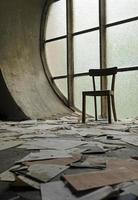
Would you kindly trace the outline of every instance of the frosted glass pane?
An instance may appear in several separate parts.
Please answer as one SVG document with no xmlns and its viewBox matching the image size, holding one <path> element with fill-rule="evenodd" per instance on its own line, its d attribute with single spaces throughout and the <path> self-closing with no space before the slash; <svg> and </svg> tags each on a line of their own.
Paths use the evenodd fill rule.
<svg viewBox="0 0 138 200">
<path fill-rule="evenodd" d="M 74 90 L 75 94 L 74 97 L 75 101 L 75 105 L 78 109 L 82 110 L 82 91 L 90 90 L 94 89 L 91 87 L 93 87 L 92 82 L 92 78 L 88 76 L 84 77 L 78 77 L 74 79 Z M 89 114 L 93 116 L 95 115 L 94 108 L 94 98 L 92 97 L 87 97 L 86 110 L 87 114 Z M 100 116 L 101 112 L 100 103 L 100 97 L 97 97 L 98 112 L 98 116 Z M 100 86 L 100 81 L 97 80 L 96 82 L 97 90 Z"/>
<path fill-rule="evenodd" d="M 107 60 L 108 66 L 129 67 L 134 66 L 138 64 L 138 58 L 137 54 L 138 50 L 138 40 L 137 35 L 138 27 L 138 23 L 136 20 L 135 22 L 131 22 L 117 26 L 113 27 L 107 29 Z M 121 72 L 117 74 L 116 88 L 115 92 L 116 90 L 115 97 L 116 95 L 117 113 L 119 118 L 133 117 L 138 116 L 138 102 L 137 104 L 138 95 L 137 90 L 138 92 L 138 71 L 133 71 L 135 72 Z"/>
<path fill-rule="evenodd" d="M 99 9 L 98 0 L 76 0 L 72 1 L 75 3 L 73 4 L 74 10 L 74 31 L 80 31 L 86 29 L 88 29 L 94 27 L 99 26 L 99 15 L 98 17 Z"/>
<path fill-rule="evenodd" d="M 52 4 L 50 9 L 47 23 L 45 34 L 45 39 L 48 39 L 56 37 L 63 35 L 67 34 L 66 33 L 66 0 L 61 0 L 59 1 L 58 1 Z"/>
<path fill-rule="evenodd" d="M 134 71 L 132 72 L 121 72 L 117 74 L 116 86 L 115 90 L 116 106 L 118 118 L 125 118 L 134 117 L 138 117 L 138 71 Z"/>
<path fill-rule="evenodd" d="M 67 64 L 66 47 L 66 40 L 58 40 L 58 41 L 47 43 L 45 45 L 45 49 L 46 57 L 49 68 L 52 75 L 52 76 L 56 76 L 65 75 L 67 74 Z"/>
<path fill-rule="evenodd" d="M 74 37 L 74 67 L 75 73 L 83 72 L 87 72 L 90 68 L 99 68 L 100 64 L 99 63 L 99 32 L 97 31 L 95 31 L 90 33 L 79 35 Z"/>
<path fill-rule="evenodd" d="M 125 19 L 133 17 L 138 16 L 138 0 L 108 0 L 106 1 L 107 7 L 107 23 L 109 23 L 122 20 Z"/>
<path fill-rule="evenodd" d="M 129 22 L 129 23 L 107 28 L 107 62 L 108 66 L 116 66 L 120 67 L 133 66 L 138 64 L 138 39 L 137 35 L 138 31 L 138 21 L 133 21 L 135 22 Z"/>
<path fill-rule="evenodd" d="M 58 88 L 67 99 L 68 94 L 67 93 L 67 79 L 58 79 L 54 81 L 56 82 L 55 83 Z"/>
</svg>

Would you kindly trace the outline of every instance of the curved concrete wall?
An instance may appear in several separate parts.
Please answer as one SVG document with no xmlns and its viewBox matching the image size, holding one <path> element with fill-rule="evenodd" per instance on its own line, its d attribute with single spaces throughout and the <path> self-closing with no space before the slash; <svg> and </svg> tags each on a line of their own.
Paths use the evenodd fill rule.
<svg viewBox="0 0 138 200">
<path fill-rule="evenodd" d="M 25 116 L 32 118 L 44 118 L 61 113 L 68 113 L 69 109 L 64 105 L 56 95 L 52 89 L 45 75 L 41 61 L 39 47 L 40 27 L 42 10 L 45 2 L 44 0 L 0 0 L 0 66 L 2 73 L 4 79 L 7 87 L 14 100 L 17 104 L 20 109 L 14 108 L 12 103 L 8 101 L 7 104 L 10 104 L 11 109 L 4 109 L 4 105 L 0 107 L 0 113 L 2 112 L 8 117 L 6 118 L 14 119 L 16 114 L 19 120 L 25 118 Z M 6 102 L 7 98 L 4 93 L 0 90 L 0 99 Z M 15 109 L 15 112 L 12 111 Z M 3 107 L 2 111 L 1 107 Z"/>
</svg>

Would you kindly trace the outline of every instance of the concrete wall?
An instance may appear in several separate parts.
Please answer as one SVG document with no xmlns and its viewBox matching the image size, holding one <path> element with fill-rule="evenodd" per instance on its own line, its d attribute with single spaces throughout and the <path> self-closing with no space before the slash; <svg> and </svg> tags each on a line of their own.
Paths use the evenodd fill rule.
<svg viewBox="0 0 138 200">
<path fill-rule="evenodd" d="M 70 110 L 66 107 L 64 105 L 56 95 L 49 84 L 44 72 L 40 57 L 39 43 L 40 29 L 40 25 L 42 9 L 44 4 L 44 0 L 0 0 L 0 66 L 3 77 L 0 81 L 4 79 L 8 92 L 12 96 L 14 103 L 8 100 L 5 94 L 1 88 L 0 91 L 0 113 L 4 113 L 4 115 L 11 119 L 13 118 L 24 119 L 26 116 L 33 119 L 38 118 L 44 118 L 60 113 L 66 113 Z M 10 107 L 7 110 L 7 104 Z M 17 109 L 15 104 L 17 104 Z"/>
</svg>

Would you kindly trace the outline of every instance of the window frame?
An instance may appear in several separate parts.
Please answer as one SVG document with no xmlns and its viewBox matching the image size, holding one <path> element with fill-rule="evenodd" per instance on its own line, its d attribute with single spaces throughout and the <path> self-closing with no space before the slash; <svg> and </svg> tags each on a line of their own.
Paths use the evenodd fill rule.
<svg viewBox="0 0 138 200">
<path fill-rule="evenodd" d="M 51 39 L 45 40 L 45 31 L 48 19 L 48 17 L 51 5 L 55 2 L 59 1 L 61 0 L 46 0 L 42 13 L 41 19 L 40 34 L 40 54 L 44 70 L 49 82 L 51 86 L 54 90 L 55 92 L 65 105 L 72 109 L 72 110 L 76 110 L 75 106 L 74 105 L 74 77 L 87 76 L 89 72 L 79 73 L 75 73 L 74 75 L 74 53 L 73 40 L 75 36 L 91 32 L 98 30 L 99 32 L 99 42 L 100 68 L 106 68 L 107 66 L 106 44 L 106 31 L 108 27 L 116 26 L 122 24 L 127 23 L 138 20 L 138 16 L 118 21 L 111 23 L 106 24 L 106 4 L 107 0 L 96 0 L 99 1 L 99 26 L 84 30 L 76 32 L 73 32 L 73 0 L 66 0 L 66 25 L 67 23 L 66 30 L 66 35 L 64 35 L 57 37 Z M 52 73 L 51 75 L 47 62 L 47 59 L 44 51 L 46 43 L 53 42 L 53 41 L 62 40 L 62 39 L 66 39 L 67 45 L 67 75 L 60 76 L 56 76 L 52 77 Z M 59 79 L 65 79 L 63 78 L 67 78 L 67 84 L 68 98 L 65 98 L 61 91 L 58 88 L 54 82 L 54 80 Z M 107 116 L 106 110 L 107 106 L 106 98 L 102 96 L 101 101 L 101 114 L 102 118 Z M 108 78 L 105 77 L 101 78 L 101 89 L 107 89 L 107 79 Z"/>
</svg>

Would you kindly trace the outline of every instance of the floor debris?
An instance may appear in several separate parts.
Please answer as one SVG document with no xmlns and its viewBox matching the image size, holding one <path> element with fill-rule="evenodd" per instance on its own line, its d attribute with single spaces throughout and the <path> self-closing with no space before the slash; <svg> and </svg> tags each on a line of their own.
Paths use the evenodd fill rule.
<svg viewBox="0 0 138 200">
<path fill-rule="evenodd" d="M 18 173 L 17 178 L 25 184 L 26 184 L 27 187 L 28 185 L 36 189 L 40 189 L 40 183 L 39 182 L 34 180 L 35 179 L 31 179 L 31 178 L 24 175 L 19 175 Z M 24 186 L 24 185 L 23 184 L 23 186 Z"/>
<path fill-rule="evenodd" d="M 27 199 L 20 196 L 16 193 L 11 191 L 7 191 L 9 192 L 5 192 L 1 194 L 0 195 L 0 199 L 3 200 L 27 200 Z"/>
<path fill-rule="evenodd" d="M 43 160 L 49 159 L 60 158 L 69 158 L 73 156 L 65 151 L 61 150 L 41 150 L 38 152 L 33 153 L 33 152 L 26 156 L 22 159 L 16 162 L 32 161 Z"/>
<path fill-rule="evenodd" d="M 24 141 L 0 141 L 0 152 L 2 150 L 6 150 L 6 149 L 18 146 L 24 143 L 22 142 Z"/>
<path fill-rule="evenodd" d="M 107 150 L 106 151 L 103 147 L 96 145 L 92 146 L 88 146 L 90 147 L 84 146 L 88 148 L 83 152 L 81 153 L 86 154 L 102 154 L 106 152 Z"/>
<path fill-rule="evenodd" d="M 10 182 L 14 182 L 16 179 L 15 175 L 13 173 L 8 170 L 6 170 L 6 171 L 0 174 L 0 181 Z"/>
<path fill-rule="evenodd" d="M 79 162 L 73 163 L 69 166 L 76 168 L 86 168 L 97 169 L 101 170 L 99 169 L 105 169 L 106 168 L 106 164 L 100 163 L 102 164 L 98 163 L 100 164 L 96 163 L 98 164 L 94 163 L 89 163 L 85 161 L 83 162 Z"/>
<path fill-rule="evenodd" d="M 138 118 L 123 120 L 109 124 L 105 121 L 94 121 L 94 118 L 88 118 L 86 124 L 81 123 L 81 117 L 76 114 L 72 116 L 67 116 L 46 120 L 30 120 L 19 122 L 0 122 L 0 157 L 1 161 L 0 170 L 0 193 L 4 194 L 2 188 L 3 182 L 11 185 L 10 189 L 15 188 L 13 193 L 1 200 L 8 200 L 10 196 L 17 199 L 38 200 L 74 200 L 78 199 L 83 200 L 100 200 L 104 199 L 115 200 L 129 200 L 127 199 L 133 200 L 137 198 L 138 194 L 138 153 L 137 149 L 138 129 Z M 17 159 L 11 157 L 9 153 L 15 150 Z M 25 198 L 18 196 L 17 192 L 22 193 Z M 31 196 L 33 190 L 38 195 Z M 9 188 L 7 188 L 7 193 L 8 195 Z M 19 152 L 23 153 L 19 156 Z M 60 180 L 64 178 L 64 182 Z"/>
<path fill-rule="evenodd" d="M 123 192 L 123 194 L 129 194 L 130 193 L 136 195 L 138 198 L 138 184 L 134 183 L 132 183 L 128 185 L 122 188 L 121 188 Z"/>
<path fill-rule="evenodd" d="M 69 165 L 80 160 L 81 159 L 81 155 L 73 155 L 72 157 L 66 158 L 58 158 L 45 160 L 33 161 L 26 161 L 22 163 L 28 166 L 30 166 L 36 164 L 51 164 L 55 165 L 53 164 L 58 165 Z"/>
<path fill-rule="evenodd" d="M 82 145 L 88 143 L 85 141 L 86 142 L 82 141 L 68 140 L 58 139 L 52 138 L 54 139 L 39 139 L 27 142 L 24 144 L 20 146 L 20 148 L 31 149 L 55 149 L 59 150 L 68 149 Z"/>
<path fill-rule="evenodd" d="M 53 178 L 70 167 L 67 166 L 59 165 L 38 164 L 35 164 L 33 165 L 28 168 L 28 172 L 27 174 L 31 175 L 31 176 L 36 178 L 40 180 L 41 181 L 46 182 Z"/>
<path fill-rule="evenodd" d="M 134 169 L 138 170 L 138 161 L 133 159 L 109 159 L 107 162 L 107 168 L 114 169 L 124 167 L 131 170 L 136 170 Z"/>
<path fill-rule="evenodd" d="M 125 194 L 127 195 L 122 195 L 116 198 L 112 199 L 113 200 L 137 200 L 138 198 L 138 196 L 137 196 L 133 194 Z"/>
<path fill-rule="evenodd" d="M 122 141 L 126 142 L 135 146 L 138 146 L 138 135 L 134 134 L 136 135 L 132 134 L 134 135 L 130 135 L 122 138 Z"/>
<path fill-rule="evenodd" d="M 43 184 L 41 184 L 41 192 L 42 200 L 75 200 L 101 200 L 106 198 L 112 195 L 114 192 L 113 188 L 109 186 L 104 187 L 88 194 L 84 195 L 80 196 L 82 197 L 77 196 L 71 192 L 71 190 L 61 181 L 56 181 L 58 182 L 54 182 Z"/>
<path fill-rule="evenodd" d="M 102 187 L 107 185 L 111 185 L 118 184 L 122 182 L 138 179 L 138 169 L 133 169 L 131 170 L 124 167 L 121 168 L 109 169 L 108 169 L 96 172 L 83 173 L 79 174 L 71 175 L 66 175 L 62 177 L 75 189 L 75 190 L 80 191 Z"/>
</svg>

